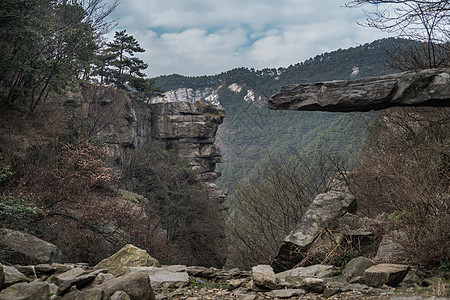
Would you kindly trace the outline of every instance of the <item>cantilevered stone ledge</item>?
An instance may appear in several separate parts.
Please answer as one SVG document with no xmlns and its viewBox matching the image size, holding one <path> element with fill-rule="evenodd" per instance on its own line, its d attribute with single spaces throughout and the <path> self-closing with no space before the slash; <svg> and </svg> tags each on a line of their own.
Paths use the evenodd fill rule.
<svg viewBox="0 0 450 300">
<path fill-rule="evenodd" d="M 339 112 L 362 111 L 378 110 L 396 106 L 437 106 L 446 107 L 450 106 L 450 68 L 420 70 L 416 72 L 406 72 L 378 77 L 367 78 L 350 81 L 335 81 L 287 86 L 283 87 L 281 91 L 271 97 L 268 104 L 269 108 L 281 110 L 326 111 Z"/>
</svg>

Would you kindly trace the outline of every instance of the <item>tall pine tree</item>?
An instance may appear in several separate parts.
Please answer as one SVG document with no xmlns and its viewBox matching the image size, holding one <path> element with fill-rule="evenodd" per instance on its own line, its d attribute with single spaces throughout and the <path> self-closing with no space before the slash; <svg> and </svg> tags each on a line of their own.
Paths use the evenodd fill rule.
<svg viewBox="0 0 450 300">
<path fill-rule="evenodd" d="M 104 76 L 107 83 L 112 84 L 122 89 L 126 89 L 126 85 L 135 86 L 137 81 L 144 78 L 146 76 L 141 72 L 149 66 L 144 61 L 134 56 L 137 53 L 141 53 L 145 51 L 139 44 L 137 40 L 132 36 L 127 34 L 125 29 L 115 33 L 113 42 L 107 44 L 102 56 L 102 59 L 106 66 L 102 71 L 102 75 Z"/>
</svg>

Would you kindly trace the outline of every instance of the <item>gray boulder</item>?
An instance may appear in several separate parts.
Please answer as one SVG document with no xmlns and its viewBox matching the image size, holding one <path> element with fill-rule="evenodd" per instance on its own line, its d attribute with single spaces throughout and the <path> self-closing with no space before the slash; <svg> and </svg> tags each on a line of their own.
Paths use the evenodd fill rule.
<svg viewBox="0 0 450 300">
<path fill-rule="evenodd" d="M 62 284 L 65 281 L 72 280 L 77 277 L 85 273 L 85 270 L 81 268 L 77 267 L 72 269 L 71 269 L 61 274 L 57 275 L 51 275 L 53 276 L 49 277 L 48 282 L 58 285 Z"/>
<path fill-rule="evenodd" d="M 405 265 L 393 264 L 379 264 L 371 267 L 365 270 L 363 276 L 364 281 L 367 285 L 375 287 L 379 287 L 385 284 L 389 286 L 396 286 L 401 283 L 407 274 L 409 270 L 409 266 Z"/>
<path fill-rule="evenodd" d="M 285 280 L 287 284 L 285 286 L 289 288 L 300 289 L 307 290 L 305 291 L 316 293 L 323 293 L 325 286 L 326 281 L 323 279 L 318 278 L 314 277 L 295 277 L 287 276 Z"/>
<path fill-rule="evenodd" d="M 252 267 L 252 271 L 253 283 L 257 286 L 263 289 L 269 289 L 271 290 L 276 289 L 277 286 L 275 273 L 274 272 L 271 266 L 267 265 L 259 265 Z"/>
<path fill-rule="evenodd" d="M 110 297 L 117 291 L 122 291 L 126 292 L 131 300 L 154 300 L 155 298 L 150 282 L 149 276 L 141 271 L 136 273 L 129 273 L 122 276 L 118 278 L 111 279 L 99 285 L 95 286 L 95 288 L 103 290 L 105 293 L 106 297 Z"/>
<path fill-rule="evenodd" d="M 296 85 L 283 87 L 280 92 L 271 97 L 268 104 L 270 109 L 298 110 L 313 111 L 311 110 L 340 112 L 377 110 L 397 106 L 450 106 L 450 68 L 440 68 L 395 74 L 378 77 L 360 79 L 352 81 L 335 81 Z"/>
<path fill-rule="evenodd" d="M 303 260 L 311 246 L 330 222 L 342 216 L 348 211 L 353 209 L 355 205 L 355 197 L 351 194 L 339 191 L 331 190 L 325 193 L 317 195 L 310 206 L 304 214 L 300 222 L 290 233 L 284 240 L 277 255 L 272 264 L 273 269 L 277 273 L 290 269 Z"/>
<path fill-rule="evenodd" d="M 141 272 L 146 274 L 149 276 L 152 288 L 155 289 L 160 287 L 169 288 L 181 288 L 185 286 L 189 283 L 189 276 L 187 272 L 174 272 L 170 270 L 165 268 L 151 267 L 131 267 L 130 270 L 131 273 L 137 273 Z"/>
<path fill-rule="evenodd" d="M 101 300 L 105 299 L 105 294 L 103 290 L 94 288 L 89 290 L 81 291 L 75 290 L 67 294 L 62 297 L 63 300 Z"/>
<path fill-rule="evenodd" d="M 7 287 L 21 282 L 29 282 L 29 280 L 25 275 L 18 271 L 15 267 L 9 266 L 3 266 L 4 278 L 4 280 L 3 287 Z"/>
<path fill-rule="evenodd" d="M 375 258 L 378 262 L 396 262 L 401 260 L 404 256 L 404 249 L 401 242 L 407 241 L 407 237 L 405 233 L 400 231 L 392 231 L 382 237 L 381 241 L 378 248 Z"/>
<path fill-rule="evenodd" d="M 111 300 L 131 300 L 127 293 L 126 293 L 122 291 L 117 291 L 111 296 Z"/>
<path fill-rule="evenodd" d="M 278 290 L 273 290 L 267 294 L 273 298 L 281 298 L 281 299 L 285 298 L 298 297 L 303 295 L 306 294 L 306 291 L 302 289 L 282 289 Z"/>
<path fill-rule="evenodd" d="M 342 273 L 348 278 L 352 278 L 363 275 L 364 271 L 374 265 L 373 261 L 367 258 L 363 257 L 358 257 L 349 261 L 345 267 Z"/>
<path fill-rule="evenodd" d="M 2 288 L 3 284 L 5 280 L 5 275 L 3 269 L 3 265 L 0 264 L 0 291 Z"/>
<path fill-rule="evenodd" d="M 20 282 L 22 283 L 17 283 L 5 289 L 0 292 L 0 300 L 48 300 L 50 291 L 49 285 L 44 282 L 34 282 L 30 283 Z"/>
<path fill-rule="evenodd" d="M 340 273 L 334 266 L 330 265 L 313 265 L 306 267 L 300 267 L 286 271 L 282 272 L 276 274 L 277 281 L 280 282 L 284 281 L 288 276 L 292 278 L 298 278 L 298 279 L 307 277 L 326 278 L 334 276 Z"/>
<path fill-rule="evenodd" d="M 56 262 L 63 262 L 63 257 L 62 252 L 54 245 L 27 233 L 19 231 L 7 229 L 8 228 L 0 228 L 0 246 L 8 249 L 25 257 L 34 263 L 43 264 L 50 264 Z"/>
</svg>

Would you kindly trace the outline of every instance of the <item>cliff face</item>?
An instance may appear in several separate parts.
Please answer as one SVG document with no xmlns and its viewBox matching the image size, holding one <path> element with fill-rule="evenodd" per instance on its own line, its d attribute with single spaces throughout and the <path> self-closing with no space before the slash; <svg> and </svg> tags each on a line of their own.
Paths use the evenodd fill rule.
<svg viewBox="0 0 450 300">
<path fill-rule="evenodd" d="M 225 200 L 227 191 L 218 187 L 213 183 L 221 174 L 214 171 L 217 163 L 221 162 L 221 156 L 217 147 L 214 143 L 216 134 L 219 124 L 221 124 L 225 115 L 224 109 L 199 102 L 194 103 L 182 102 L 161 103 L 149 104 L 151 124 L 150 137 L 157 140 L 165 141 L 168 149 L 172 149 L 177 152 L 179 156 L 189 161 L 193 169 L 198 173 L 197 177 L 204 184 L 209 196 L 211 200 L 216 201 L 220 204 Z"/>
<path fill-rule="evenodd" d="M 215 142 L 215 138 L 218 127 L 222 122 L 225 115 L 225 109 L 198 101 L 194 103 L 188 102 L 148 103 L 136 98 L 131 98 L 121 92 L 114 89 L 103 89 L 89 87 L 84 89 L 81 95 L 77 94 L 69 95 L 66 104 L 77 107 L 85 115 L 89 117 L 93 124 L 90 131 L 101 141 L 107 144 L 109 156 L 120 166 L 122 154 L 126 149 L 142 148 L 154 141 L 160 141 L 166 143 L 166 149 L 174 150 L 180 158 L 188 161 L 207 194 L 208 199 L 221 211 L 228 191 L 217 186 L 214 182 L 221 174 L 215 171 L 216 163 L 221 162 L 221 156 Z M 209 242 L 213 250 L 208 253 L 215 263 L 214 267 L 220 267 L 224 264 L 226 257 L 224 228 L 225 224 L 223 219 L 218 219 L 214 225 L 223 228 L 223 232 Z"/>
</svg>

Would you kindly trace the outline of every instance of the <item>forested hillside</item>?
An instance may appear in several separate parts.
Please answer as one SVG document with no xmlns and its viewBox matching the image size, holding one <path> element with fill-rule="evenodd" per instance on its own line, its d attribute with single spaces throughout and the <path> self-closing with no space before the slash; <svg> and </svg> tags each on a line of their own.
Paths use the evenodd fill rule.
<svg viewBox="0 0 450 300">
<path fill-rule="evenodd" d="M 353 48 L 321 54 L 304 62 L 284 68 L 259 70 L 239 68 L 215 76 L 186 77 L 178 75 L 164 76 L 156 78 L 156 85 L 167 91 L 182 88 L 200 89 L 211 88 L 216 91 L 220 104 L 225 108 L 227 116 L 219 129 L 217 140 L 225 161 L 217 168 L 223 173 L 217 183 L 233 190 L 235 183 L 249 175 L 258 164 L 281 154 L 287 155 L 299 152 L 307 157 L 321 152 L 340 155 L 348 159 L 350 164 L 354 162 L 366 134 L 367 125 L 373 116 L 369 114 L 351 113 L 301 112 L 271 111 L 266 106 L 267 99 L 285 85 L 299 83 L 334 80 L 348 80 L 385 74 L 390 71 L 386 66 L 386 51 L 409 42 L 401 39 L 384 39 Z M 250 89 L 254 98 L 244 100 Z M 232 83 L 240 88 L 231 88 Z"/>
</svg>

